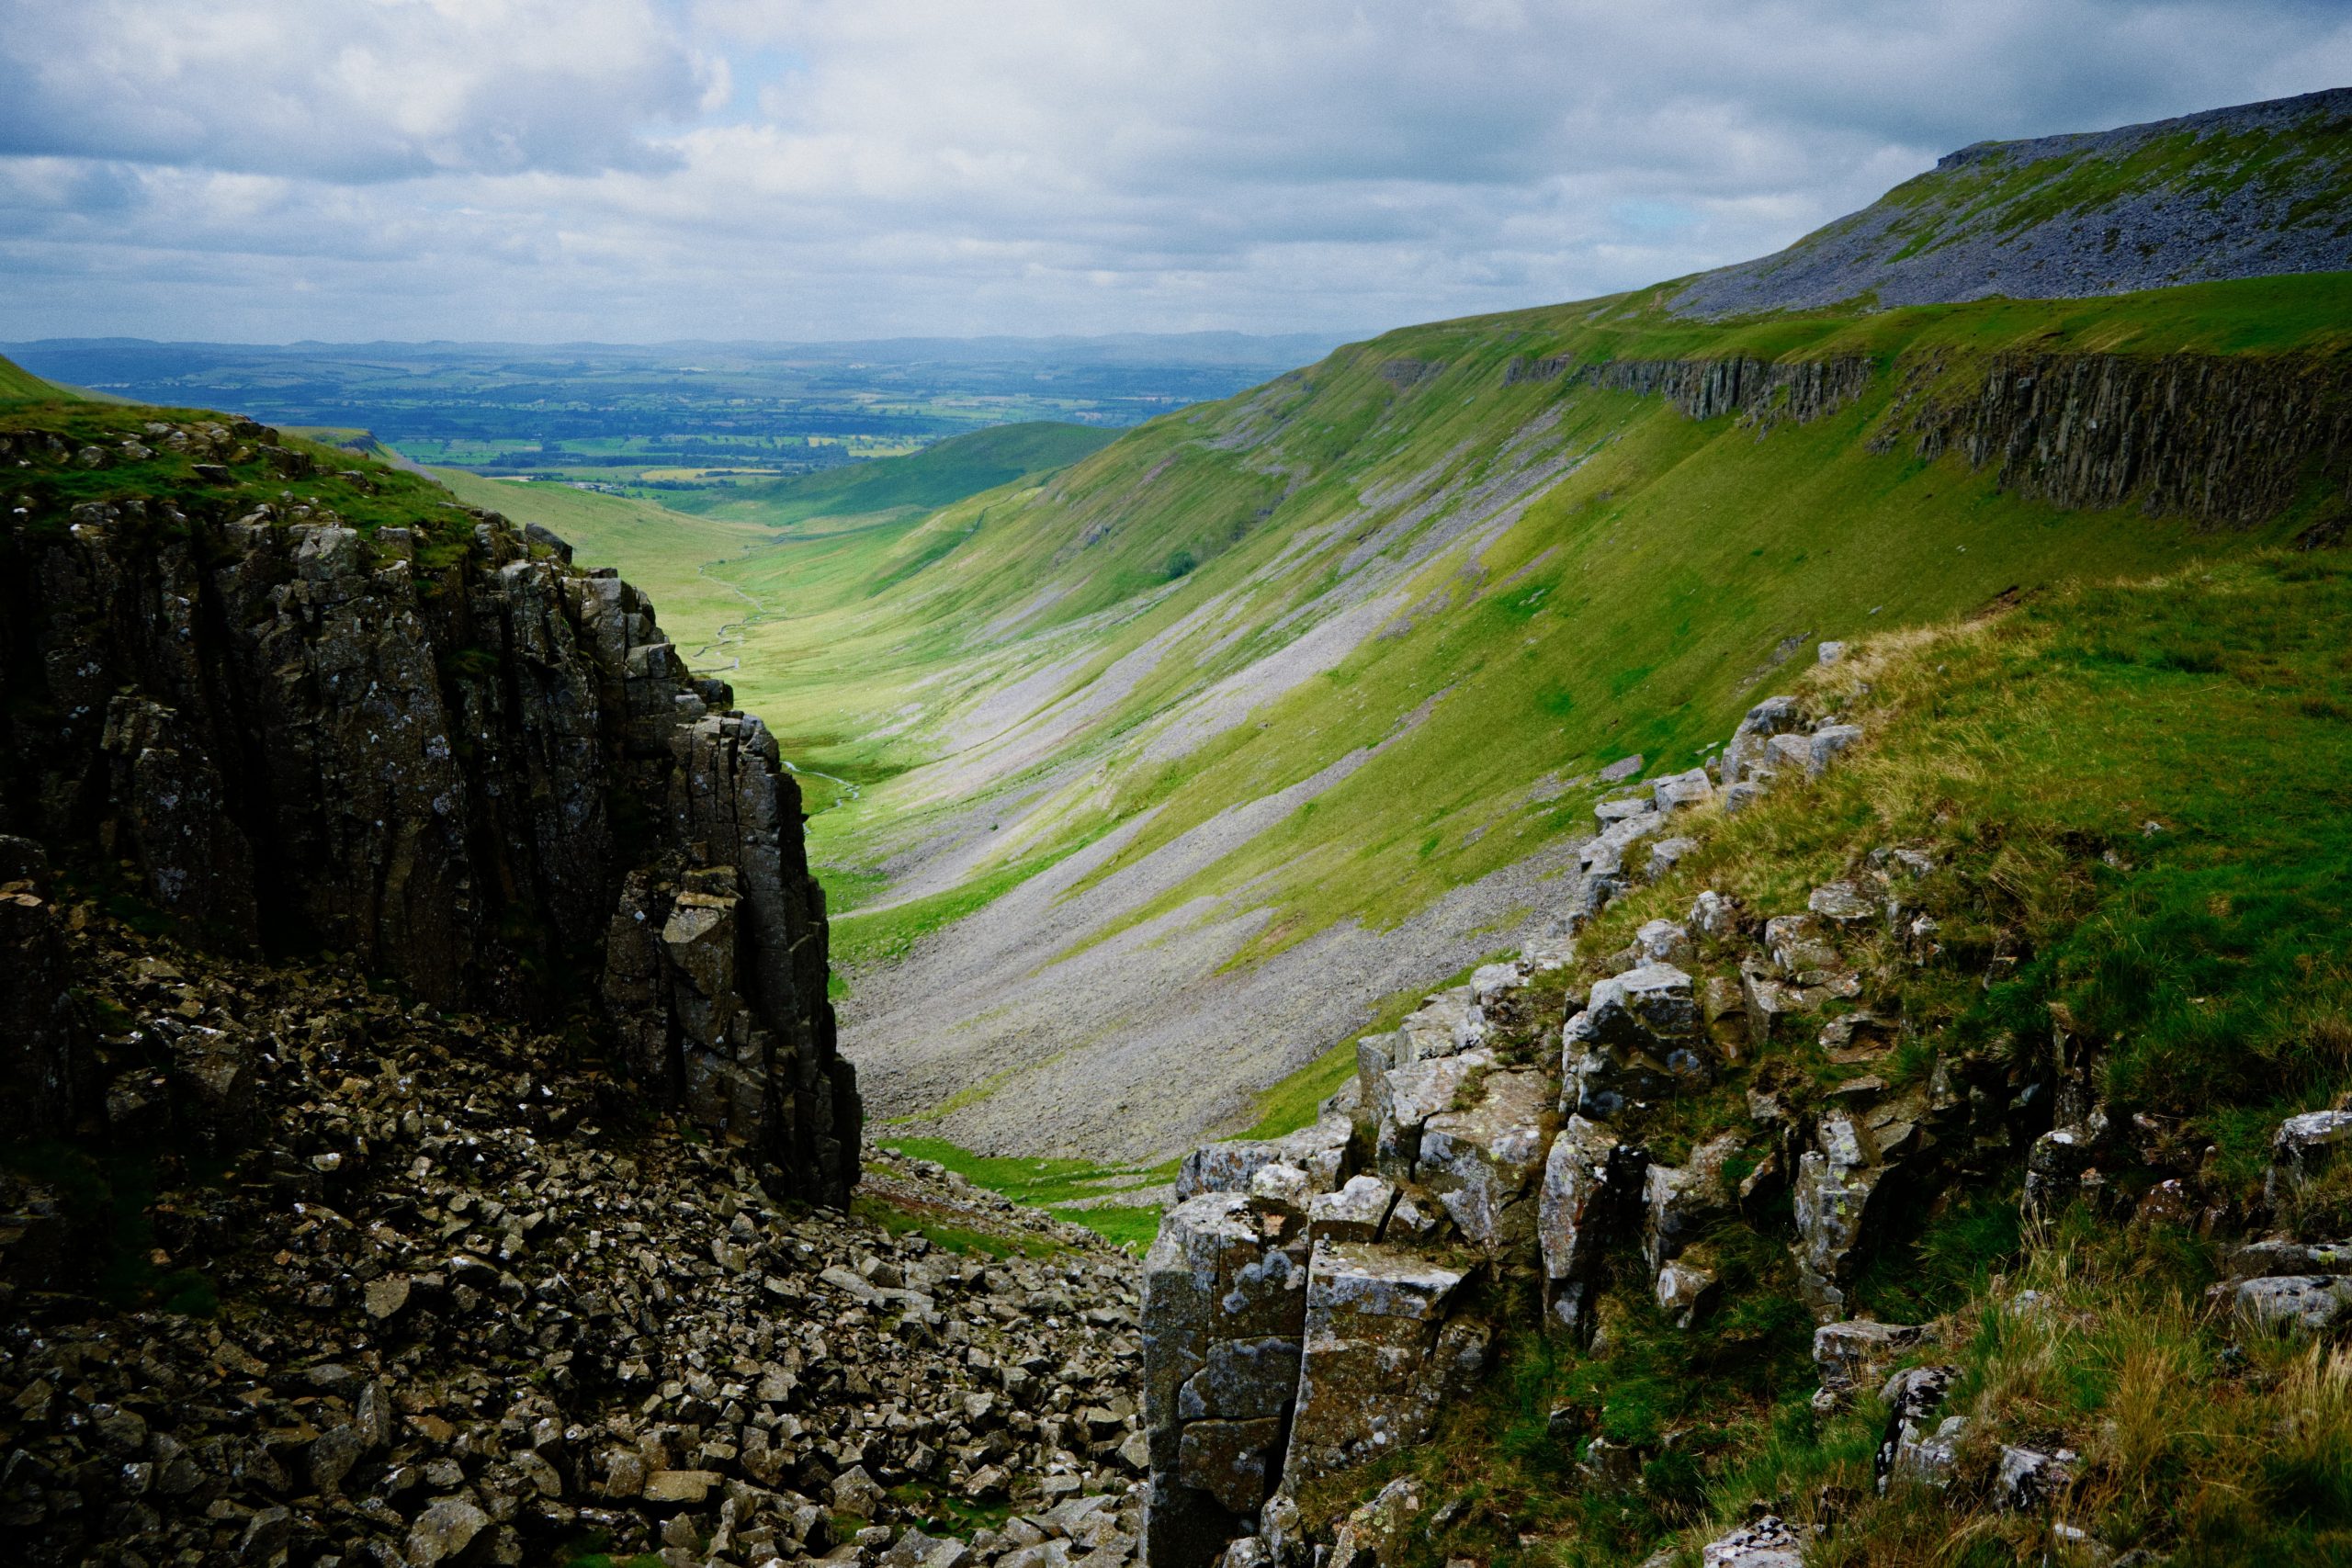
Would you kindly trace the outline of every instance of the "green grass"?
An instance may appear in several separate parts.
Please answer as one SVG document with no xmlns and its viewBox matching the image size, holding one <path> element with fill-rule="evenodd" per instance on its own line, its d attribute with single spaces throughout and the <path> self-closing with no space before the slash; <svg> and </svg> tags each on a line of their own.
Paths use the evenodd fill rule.
<svg viewBox="0 0 2352 1568">
<path fill-rule="evenodd" d="M 681 507 L 779 528 L 815 519 L 880 513 L 905 508 L 933 509 L 1079 460 L 1115 439 L 1117 431 L 1049 422 L 1030 422 L 989 428 L 951 437 L 914 453 L 773 480 L 742 483 L 680 499 Z"/>
<path fill-rule="evenodd" d="M 1159 1184 L 1174 1179 L 1175 1161 L 1155 1167 L 1106 1166 L 1084 1159 L 983 1156 L 943 1140 L 910 1137 L 883 1139 L 883 1146 L 905 1156 L 934 1161 L 976 1185 L 1000 1193 L 1018 1203 L 1047 1210 L 1058 1217 L 1091 1228 L 1114 1243 L 1138 1252 L 1148 1248 L 1157 1234 L 1160 1214 L 1157 1208 L 1110 1205 L 1084 1208 L 1069 1207 L 1074 1201 Z"/>
<path fill-rule="evenodd" d="M 1001 1259 L 1014 1257 L 1048 1258 L 1063 1249 L 1046 1238 L 1016 1233 L 1000 1233 L 941 1223 L 899 1208 L 878 1198 L 860 1194 L 853 1199 L 852 1213 L 894 1235 L 920 1234 L 938 1248 L 959 1255 L 977 1255 Z"/>
<path fill-rule="evenodd" d="M 1700 845 L 1668 879 L 1616 905 L 1579 942 L 1589 955 L 1615 952 L 1644 919 L 1683 915 L 1699 886 L 1737 896 L 1760 916 L 1803 908 L 1807 891 L 1893 843 L 1927 849 L 1939 867 L 1905 896 L 1938 921 L 1946 957 L 1923 970 L 1860 954 L 1920 1038 L 1908 1062 L 2045 1049 L 2052 1021 L 2107 1045 L 2100 1068 L 2110 1116 L 2178 1125 L 2182 1147 L 2223 1151 L 2206 1167 L 2208 1198 L 2244 1204 L 2258 1194 L 2269 1131 L 2285 1113 L 2329 1103 L 2352 1082 L 2352 976 L 2340 935 L 2351 923 L 2352 659 L 2337 632 L 2352 618 L 2352 557 L 2323 551 L 2260 554 L 2140 581 L 2060 588 L 1997 618 L 1891 636 L 1807 678 L 1815 700 L 1860 721 L 1869 739 L 1826 777 L 1730 818 L 1702 812 L 1689 820 Z M 1897 1495 L 1869 1501 L 1874 1410 L 1822 1422 L 1804 1405 L 1814 1380 L 1775 1215 L 1726 1222 L 1704 1239 L 1727 1283 L 1721 1316 L 1686 1332 L 1658 1321 L 1630 1262 L 1603 1316 L 1603 1348 L 1586 1357 L 1533 1335 L 1512 1342 L 1488 1385 L 1411 1465 L 1472 1502 L 1432 1555 L 1598 1564 L 1707 1539 L 1758 1496 L 1805 1517 L 1824 1483 L 1864 1497 L 1811 1559 L 1831 1563 L 2007 1561 L 2034 1542 L 2030 1524 L 1979 1511 L 1999 1440 L 2082 1449 L 2092 1483 L 2067 1513 L 2119 1550 L 2146 1543 L 2183 1562 L 2288 1561 L 2352 1543 L 2352 1482 L 2331 1437 L 2352 1414 L 2352 1360 L 2248 1337 L 2203 1308 L 2215 1242 L 2077 1213 L 2046 1236 L 2020 1230 L 2015 1160 L 1996 1176 L 1915 1192 L 1880 1215 L 1881 1237 L 1855 1283 L 1859 1304 L 1891 1322 L 1940 1319 L 1963 1377 L 1951 1407 L 1978 1416 L 1954 1510 Z M 1746 1090 L 1768 1084 L 1800 1108 L 1839 1075 L 1804 1037 L 1739 1063 L 1715 1086 L 1620 1125 L 1668 1158 L 1700 1131 L 1746 1124 Z M 1591 1436 L 1651 1446 L 1679 1431 L 1634 1492 L 1591 1492 L 1566 1468 Z M 2336 1235 L 2352 1217 L 2350 1180 L 2315 1183 L 2294 1219 L 2311 1235 Z M 2106 1164 L 2121 1211 L 2163 1173 L 2120 1154 Z M 2062 1306 L 2023 1325 L 1989 1303 L 2029 1283 Z M 1698 955 L 1705 973 L 1733 963 L 1730 948 Z"/>
<path fill-rule="evenodd" d="M 34 376 L 4 356 L 0 356 L 0 402 L 43 402 L 67 400 L 74 396 L 70 390 Z"/>
<path fill-rule="evenodd" d="M 2144 576 L 2289 540 L 2327 502 L 2317 491 L 2261 528 L 2224 535 L 2136 508 L 2071 512 L 2000 489 L 1994 474 L 1875 439 L 1907 418 L 1898 398 L 1970 395 L 1996 357 L 2015 352 L 2299 354 L 2310 375 L 2334 378 L 2352 336 L 2352 276 L 2323 274 L 2077 301 L 1995 301 L 1869 313 L 1824 311 L 1714 325 L 1666 316 L 1634 297 L 1410 328 L 1346 350 L 1248 395 L 1155 420 L 1063 469 L 922 512 L 812 524 L 708 568 L 762 607 L 742 636 L 738 700 L 766 718 L 795 761 L 853 784 L 818 797 L 809 842 L 819 865 L 866 871 L 941 833 L 1007 818 L 953 889 L 892 906 L 888 888 L 858 885 L 836 927 L 836 953 L 851 963 L 889 962 L 926 934 L 978 916 L 1031 874 L 1148 812 L 1151 819 L 1075 886 L 1082 893 L 1194 830 L 1352 755 L 1369 760 L 1303 808 L 1077 939 L 1090 943 L 1185 908 L 1201 919 L 1265 912 L 1242 967 L 1346 923 L 1394 930 L 1447 893 L 1586 831 L 1593 789 L 1533 789 L 1638 750 L 1651 773 L 1692 765 L 1753 701 L 1793 678 L 1780 650 L 1960 616 L 2007 591 L 2050 592 L 2080 576 Z M 1471 491 L 1537 434 L 1579 462 L 1506 523 L 1438 548 L 1394 581 L 1387 620 L 1325 658 L 1321 672 L 1238 702 L 1232 724 L 1174 739 L 1167 716 L 1288 644 L 1322 595 L 1360 571 L 1404 501 L 1366 508 L 1384 488 Z M 1556 356 L 1577 362 L 1739 355 L 1771 359 L 1869 355 L 1881 369 L 1852 404 L 1805 425 L 1689 420 L 1664 401 L 1559 380 L 1502 384 L 1514 360 Z M 1290 1119 L 1344 1068 L 1329 1060 L 1259 1110 L 1261 1126 Z M 1437 372 L 1402 391 L 1379 370 L 1392 357 L 1427 361 Z M 1024 747 L 1016 739 L 1057 711 L 1080 715 Z"/>
</svg>

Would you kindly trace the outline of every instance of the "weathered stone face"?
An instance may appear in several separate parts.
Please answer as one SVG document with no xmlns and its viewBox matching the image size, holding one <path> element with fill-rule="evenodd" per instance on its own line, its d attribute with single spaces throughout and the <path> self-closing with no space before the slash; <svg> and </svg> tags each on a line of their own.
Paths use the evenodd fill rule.
<svg viewBox="0 0 2352 1568">
<path fill-rule="evenodd" d="M 1419 1256 L 1379 1245 L 1328 1243 L 1315 1248 L 1306 1288 L 1304 1349 L 1289 1450 L 1282 1475 L 1286 1491 L 1425 1437 L 1446 1390 L 1449 1369 L 1439 1344 L 1465 1275 Z"/>
<path fill-rule="evenodd" d="M 9 721 L 0 776 L 0 828 L 135 861 L 153 900 L 194 940 L 227 952 L 285 948 L 347 953 L 434 1003 L 553 1018 L 571 992 L 549 978 L 601 963 L 605 1017 L 647 1089 L 719 1136 L 754 1147 L 783 1190 L 838 1205 L 854 1181 L 859 1110 L 853 1071 L 836 1056 L 826 985 L 824 903 L 803 854 L 797 791 L 759 721 L 727 712 L 724 683 L 693 679 L 655 626 L 650 604 L 625 583 L 572 570 L 556 549 L 481 513 L 462 560 L 424 568 L 414 530 L 385 528 L 370 538 L 330 520 L 204 522 L 128 502 L 94 507 L 66 533 L 15 524 L 13 557 L 30 570 L 0 595 L 29 657 L 6 663 L 7 711 L 57 710 L 64 722 Z M 724 871 L 729 886 L 696 890 L 692 877 Z"/>
<path fill-rule="evenodd" d="M 1584 1010 L 1569 1020 L 1563 1032 L 1563 1078 L 1570 1088 L 1570 1108 L 1588 1117 L 1606 1121 L 1634 1101 L 1664 1097 L 1683 1084 L 1708 1081 L 1714 1064 L 1700 1027 L 1691 978 L 1670 964 L 1651 964 L 1595 983 Z"/>
<path fill-rule="evenodd" d="M 1295 1392 L 1305 1323 L 1308 1265 L 1306 1217 L 1294 1208 L 1230 1193 L 1208 1193 L 1188 1200 L 1168 1213 L 1144 1267 L 1144 1414 L 1154 1493 L 1146 1532 L 1150 1562 L 1193 1568 L 1213 1562 L 1265 1500 L 1281 1468 L 1280 1443 Z"/>
<path fill-rule="evenodd" d="M 1443 1111 L 1430 1117 L 1422 1125 L 1416 1175 L 1451 1215 L 1463 1238 L 1492 1258 L 1524 1245 L 1534 1235 L 1537 1206 L 1536 1179 L 1544 1160 L 1553 1093 L 1540 1071 L 1491 1072 L 1482 1080 L 1480 1100 L 1470 1110 Z"/>
<path fill-rule="evenodd" d="M 1552 1144 L 1546 1159 L 1539 1207 L 1538 1234 L 1551 1312 L 1565 1326 L 1579 1331 L 1589 1323 L 1590 1292 L 1598 1279 L 1602 1252 L 1623 1234 L 1632 1197 L 1641 1182 L 1645 1156 L 1623 1146 L 1611 1130 L 1580 1115 L 1572 1115 Z"/>
</svg>

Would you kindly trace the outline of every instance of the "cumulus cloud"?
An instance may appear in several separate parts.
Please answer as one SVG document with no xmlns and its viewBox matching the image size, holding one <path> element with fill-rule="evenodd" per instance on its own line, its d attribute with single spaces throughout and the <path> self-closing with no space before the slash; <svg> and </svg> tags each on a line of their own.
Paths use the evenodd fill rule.
<svg viewBox="0 0 2352 1568">
<path fill-rule="evenodd" d="M 1352 330 L 1607 292 L 1763 252 L 1860 203 L 1965 141 L 2120 123 L 2352 81 L 2352 28 L 2340 6 L 2293 0 L 1983 0 L 1935 7 L 1867 0 L 1689 0 L 1670 9 L 1581 0 L 1365 0 L 1277 6 L 1221 0 L 0 0 L 0 335 L 668 337 L 1147 330 Z"/>
</svg>

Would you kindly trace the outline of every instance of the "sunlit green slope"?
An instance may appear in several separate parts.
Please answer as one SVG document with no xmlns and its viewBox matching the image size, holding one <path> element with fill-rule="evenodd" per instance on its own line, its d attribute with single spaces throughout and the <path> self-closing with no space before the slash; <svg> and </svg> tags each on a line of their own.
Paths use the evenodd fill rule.
<svg viewBox="0 0 2352 1568">
<path fill-rule="evenodd" d="M 1588 832 L 1600 767 L 1639 753 L 1645 776 L 1691 766 L 1824 639 L 1946 618 L 2073 578 L 2149 573 L 2303 534 L 2340 496 L 2316 471 L 2255 522 L 2217 523 L 2227 495 L 2153 516 L 2128 483 L 2118 505 L 2064 505 L 2002 484 L 1998 453 L 1921 455 L 1917 434 L 1930 411 L 1971 408 L 2017 364 L 2137 363 L 2249 371 L 2296 387 L 2335 377 L 2352 332 L 2352 276 L 2319 275 L 2216 284 L 2088 301 L 2007 301 L 1700 322 L 1663 314 L 1652 294 L 1413 328 L 1351 347 L 1250 394 L 1155 421 L 1065 469 L 922 513 L 813 520 L 752 549 L 709 549 L 672 529 L 611 536 L 612 559 L 651 586 L 674 637 L 694 644 L 737 614 L 707 596 L 715 577 L 753 604 L 729 676 L 806 772 L 852 987 L 843 1013 L 881 1111 L 974 1145 L 1144 1156 L 1253 1118 L 1258 1089 L 1310 1062 L 1388 996 L 1510 947 L 1556 910 L 1560 855 Z M 1684 366 L 1685 378 L 1729 364 L 1844 371 L 1846 395 L 1696 418 L 1627 366 Z"/>
<path fill-rule="evenodd" d="M 0 357 L 0 401 L 40 401 L 76 396 L 71 389 L 61 388 L 31 374 L 5 357 Z"/>
</svg>

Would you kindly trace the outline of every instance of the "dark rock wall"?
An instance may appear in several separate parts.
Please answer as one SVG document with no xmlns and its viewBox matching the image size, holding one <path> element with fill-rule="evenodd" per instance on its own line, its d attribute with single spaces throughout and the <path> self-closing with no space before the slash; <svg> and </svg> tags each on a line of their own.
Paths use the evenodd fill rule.
<svg viewBox="0 0 2352 1568">
<path fill-rule="evenodd" d="M 1576 363 L 1565 356 L 1514 359 L 1505 369 L 1504 385 L 1556 380 L 1664 398 L 1694 420 L 1734 415 L 1757 427 L 1827 417 L 1861 397 L 1878 376 L 1891 376 L 1896 390 L 1865 437 L 1873 451 L 1909 449 L 1930 460 L 1954 454 L 1975 468 L 1993 468 L 2002 487 L 2073 510 L 2138 504 L 2152 515 L 2177 514 L 2221 525 L 2251 526 L 2271 521 L 2314 489 L 2322 494 L 2313 526 L 2340 534 L 2352 488 L 2352 368 L 2331 357 L 2303 354 L 2252 355 L 2007 353 L 1967 367 L 1956 378 L 1942 356 L 1908 355 L 1884 368 L 1868 355 L 1777 362 L 1747 357 Z"/>
<path fill-rule="evenodd" d="M 248 516 L 230 523 L 189 518 L 153 498 L 79 506 L 64 520 L 18 513 L 0 542 L 1 832 L 40 841 L 59 866 L 135 876 L 142 897 L 190 935 L 226 952 L 345 952 L 432 1002 L 551 1018 L 582 1006 L 603 1017 L 650 1088 L 713 1131 L 759 1149 L 783 1191 L 838 1205 L 854 1183 L 860 1112 L 853 1069 L 837 1056 L 826 985 L 824 898 L 804 859 L 798 791 L 759 720 L 731 712 L 725 684 L 691 678 L 641 594 L 616 578 L 571 569 L 559 546 L 528 539 L 492 516 L 433 520 L 433 534 Z M 104 1087 L 74 1078 L 37 1093 L 10 1063 L 11 1132 L 49 1131 L 65 1100 L 74 1120 L 101 1114 Z"/>
</svg>

